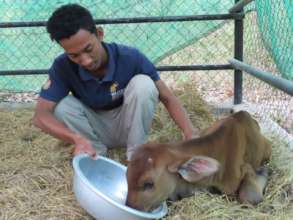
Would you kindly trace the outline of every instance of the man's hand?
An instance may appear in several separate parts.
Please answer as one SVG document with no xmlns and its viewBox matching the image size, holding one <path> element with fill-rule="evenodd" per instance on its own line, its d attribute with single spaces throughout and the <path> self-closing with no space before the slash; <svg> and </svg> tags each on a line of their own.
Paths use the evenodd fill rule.
<svg viewBox="0 0 293 220">
<path fill-rule="evenodd" d="M 75 156 L 79 154 L 85 153 L 89 155 L 93 158 L 95 158 L 96 154 L 96 152 L 92 145 L 90 141 L 80 135 L 76 135 L 76 137 L 74 139 L 75 144 L 74 142 L 75 147 L 73 153 L 74 157 Z"/>
</svg>

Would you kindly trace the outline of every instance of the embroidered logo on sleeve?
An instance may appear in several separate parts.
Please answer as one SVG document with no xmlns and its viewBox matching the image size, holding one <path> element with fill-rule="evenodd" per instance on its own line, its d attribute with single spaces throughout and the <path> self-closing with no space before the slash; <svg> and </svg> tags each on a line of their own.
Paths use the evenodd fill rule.
<svg viewBox="0 0 293 220">
<path fill-rule="evenodd" d="M 46 90 L 50 88 L 51 84 L 51 80 L 50 79 L 46 79 L 48 80 L 43 84 L 42 89 Z"/>
</svg>

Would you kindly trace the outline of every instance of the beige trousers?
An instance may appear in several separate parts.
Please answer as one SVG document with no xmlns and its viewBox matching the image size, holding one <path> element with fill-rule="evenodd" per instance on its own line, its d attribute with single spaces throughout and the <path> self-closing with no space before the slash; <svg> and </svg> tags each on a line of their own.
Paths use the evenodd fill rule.
<svg viewBox="0 0 293 220">
<path fill-rule="evenodd" d="M 56 107 L 54 113 L 55 117 L 66 125 L 71 130 L 82 135 L 91 141 L 98 154 L 106 156 L 107 151 L 107 147 L 127 147 L 127 159 L 130 159 L 131 156 L 136 147 L 144 143 L 149 132 L 157 103 L 158 103 L 158 91 L 152 79 L 145 75 L 140 74 L 133 77 L 127 86 L 124 92 L 124 99 L 123 103 L 120 107 L 110 110 L 104 111 L 97 111 L 90 108 L 82 103 L 76 98 L 70 95 L 61 100 Z"/>
</svg>

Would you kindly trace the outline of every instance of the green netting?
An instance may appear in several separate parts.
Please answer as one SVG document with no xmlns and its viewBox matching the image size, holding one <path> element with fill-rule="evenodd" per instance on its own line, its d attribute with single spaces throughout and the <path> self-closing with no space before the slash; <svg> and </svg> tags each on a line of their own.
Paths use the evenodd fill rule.
<svg viewBox="0 0 293 220">
<path fill-rule="evenodd" d="M 66 3 L 78 3 L 88 8 L 93 14 L 95 18 L 111 18 L 134 17 L 161 16 L 208 14 L 225 13 L 233 6 L 235 0 L 118 0 L 106 0 L 102 1 L 84 0 L 79 1 L 41 0 L 0 0 L 0 22 L 19 21 L 45 21 L 56 8 Z M 156 64 L 165 58 L 176 53 L 187 46 L 197 44 L 203 39 L 208 37 L 215 32 L 224 27 L 225 21 L 194 21 L 192 22 L 150 23 L 138 24 L 126 24 L 104 25 L 105 33 L 105 40 L 109 42 L 113 41 L 134 46 L 140 49 Z M 8 28 L 0 29 L 0 70 L 35 69 L 45 69 L 49 67 L 53 60 L 62 50 L 59 46 L 51 42 L 43 26 L 36 28 Z M 292 79 L 292 5 L 289 0 L 282 0 L 271 1 L 261 0 L 256 2 L 256 6 L 260 28 L 265 45 L 270 52 L 280 71 L 284 77 Z M 212 64 L 220 57 L 225 64 L 233 55 L 233 49 L 228 53 L 221 48 L 215 47 L 216 41 L 223 43 L 223 47 L 232 48 L 234 40 L 229 30 L 221 30 L 221 36 L 217 36 L 209 45 L 205 45 L 205 51 L 194 50 L 191 58 L 186 56 L 180 56 L 178 65 L 183 65 L 192 58 L 192 64 Z M 12 76 L 0 77 L 0 90 L 37 91 L 46 76 L 25 76 L 18 78 Z M 201 63 L 197 57 L 205 57 L 205 62 Z"/>
<path fill-rule="evenodd" d="M 293 80 L 293 4 L 292 0 L 282 0 L 284 1 L 277 0 L 273 1 L 269 0 L 255 1 L 258 18 L 258 22 L 263 41 L 267 49 L 271 54 L 277 66 L 283 77 L 288 79 Z"/>
<path fill-rule="evenodd" d="M 138 26 L 137 24 L 124 24 L 105 26 L 106 31 L 106 41 L 116 41 L 136 46 L 146 53 L 155 62 L 168 54 L 177 50 L 206 35 L 219 26 L 223 22 L 219 21 L 211 21 L 207 22 L 196 22 L 166 23 L 142 24 Z M 96 19 L 97 18 L 130 17 L 149 16 L 184 15 L 201 14 L 206 14 L 206 0 L 201 0 L 196 3 L 189 1 L 177 3 L 174 1 L 116 1 L 105 1 L 106 3 L 101 2 L 90 8 Z M 52 51 L 52 55 L 47 53 L 48 45 L 43 44 L 50 44 L 48 37 L 43 28 L 20 28 L 11 30 L 2 30 L 7 37 L 2 40 L 1 49 L 5 50 L 8 57 L 14 56 L 18 58 L 16 62 L 6 62 L 0 65 L 2 69 L 13 69 L 25 66 L 32 68 L 37 66 L 44 68 L 48 66 L 51 60 L 41 58 L 44 53 L 48 56 L 52 57 L 60 51 Z M 23 11 L 22 20 L 28 21 L 33 20 L 47 20 L 47 16 L 55 9 L 58 4 L 48 5 L 39 13 L 40 15 L 47 14 L 46 16 L 38 16 L 38 14 L 32 15 L 34 11 L 39 10 L 39 7 L 28 6 L 21 8 L 23 3 L 15 3 L 13 7 Z M 230 0 L 222 1 L 221 4 L 216 0 L 209 3 L 214 6 L 210 8 L 209 13 L 225 13 L 227 8 L 232 5 Z M 29 32 L 32 29 L 34 30 L 34 36 L 29 36 L 25 34 L 20 34 L 25 31 Z M 108 2 L 112 2 L 114 7 L 110 8 Z M 3 20 L 8 20 L 4 13 Z M 224 1 L 226 6 L 222 9 Z M 154 44 L 160 45 L 153 48 Z M 21 42 L 21 45 L 14 43 Z M 14 16 L 12 20 L 17 20 Z M 13 8 L 9 11 L 15 10 Z M 7 14 L 13 14 L 12 12 Z"/>
<path fill-rule="evenodd" d="M 105 25 L 105 40 L 119 42 L 137 47 L 145 53 L 153 62 L 157 63 L 163 58 L 176 51 L 207 35 L 221 25 L 222 21 L 212 21 L 208 22 L 180 22 L 144 24 L 133 24 Z M 228 8 L 233 5 L 233 0 L 215 0 L 207 2 L 206 0 L 190 1 L 178 1 L 168 0 L 162 1 L 152 0 L 102 1 L 79 1 L 77 2 L 87 7 L 93 14 L 95 18 L 145 17 L 150 16 L 187 15 L 214 13 L 226 13 Z M 23 69 L 31 69 L 48 68 L 56 54 L 63 52 L 58 46 L 51 43 L 45 31 L 45 28 L 19 28 L 15 29 L 5 29 L 1 30 L 0 42 L 0 50 L 5 51 L 0 58 L 0 65 L 2 70 Z M 47 20 L 53 10 L 65 3 L 73 3 L 78 1 L 48 1 L 44 0 L 32 1 L 19 1 L 15 2 L 11 0 L 1 4 L 0 9 L 0 17 L 1 21 L 32 21 Z M 38 86 L 27 85 L 25 81 L 23 86 L 14 80 L 15 85 L 11 87 L 12 83 L 6 81 L 15 78 L 13 77 L 0 78 L 1 88 L 13 88 L 17 90 L 22 88 L 36 90 Z"/>
</svg>

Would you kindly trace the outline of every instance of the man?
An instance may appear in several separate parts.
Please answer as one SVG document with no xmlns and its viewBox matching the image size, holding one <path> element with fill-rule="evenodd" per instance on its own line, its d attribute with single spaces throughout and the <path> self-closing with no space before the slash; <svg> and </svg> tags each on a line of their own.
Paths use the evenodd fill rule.
<svg viewBox="0 0 293 220">
<path fill-rule="evenodd" d="M 87 153 L 92 156 L 96 154 L 105 155 L 108 147 L 127 146 L 127 159 L 129 159 L 135 148 L 144 142 L 150 129 L 152 120 L 158 100 L 162 102 L 172 118 L 182 131 L 185 139 L 189 139 L 197 133 L 185 111 L 176 98 L 160 78 L 153 64 L 137 49 L 113 43 L 103 43 L 103 29 L 95 27 L 92 16 L 88 10 L 78 4 L 68 4 L 57 9 L 48 20 L 47 30 L 52 40 L 54 40 L 64 49 L 65 53 L 56 58 L 49 71 L 49 78 L 42 88 L 37 104 L 33 120 L 34 124 L 45 132 L 61 140 L 71 143 L 75 146 L 73 154 Z"/>
</svg>

